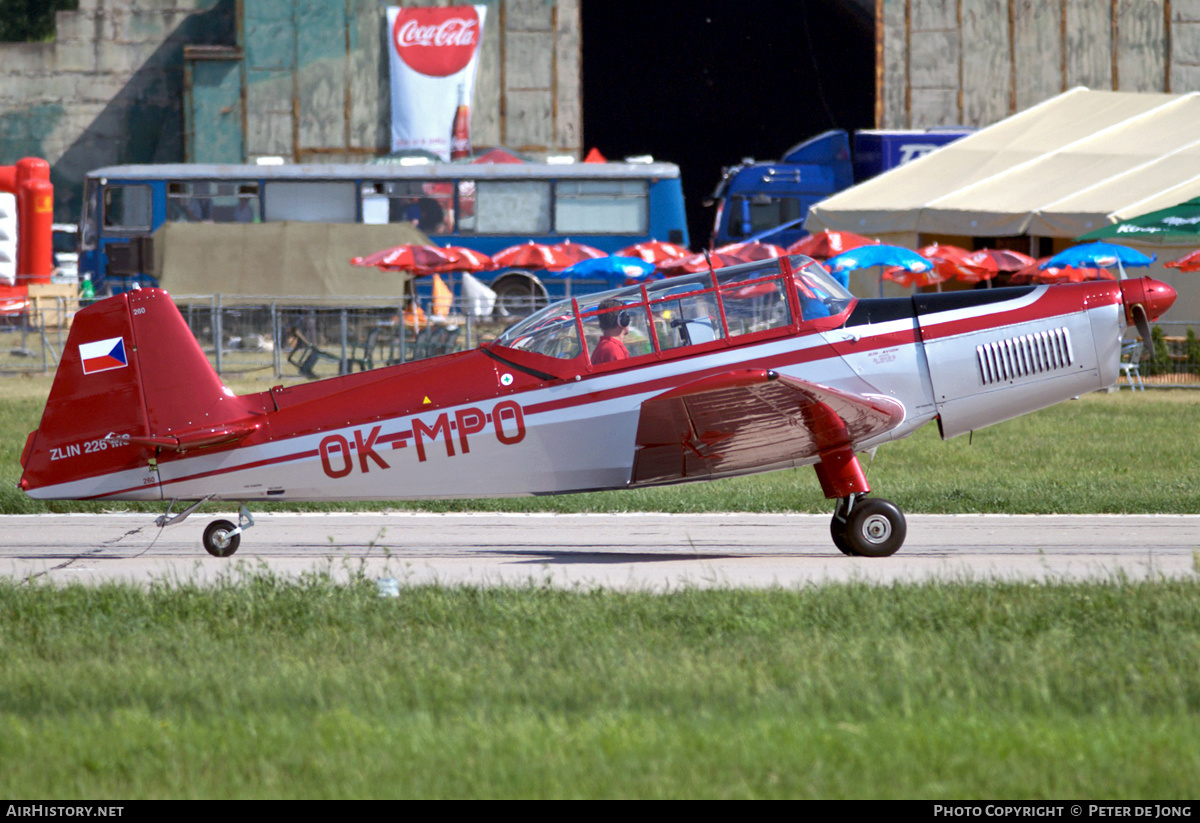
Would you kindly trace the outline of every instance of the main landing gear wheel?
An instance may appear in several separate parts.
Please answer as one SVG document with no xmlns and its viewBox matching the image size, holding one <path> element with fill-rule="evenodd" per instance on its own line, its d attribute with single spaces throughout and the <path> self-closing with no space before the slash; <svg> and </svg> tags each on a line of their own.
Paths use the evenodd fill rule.
<svg viewBox="0 0 1200 823">
<path fill-rule="evenodd" d="M 843 513 L 841 504 L 831 523 L 831 534 L 835 546 L 845 554 L 870 557 L 885 557 L 894 554 L 902 545 L 906 536 L 906 522 L 902 512 L 892 502 L 882 499 L 860 498 L 851 502 L 848 514 Z"/>
<path fill-rule="evenodd" d="M 218 557 L 228 557 L 234 554 L 240 545 L 240 532 L 233 523 L 227 520 L 216 520 L 209 524 L 204 531 L 202 541 L 205 550 L 211 555 Z"/>
</svg>

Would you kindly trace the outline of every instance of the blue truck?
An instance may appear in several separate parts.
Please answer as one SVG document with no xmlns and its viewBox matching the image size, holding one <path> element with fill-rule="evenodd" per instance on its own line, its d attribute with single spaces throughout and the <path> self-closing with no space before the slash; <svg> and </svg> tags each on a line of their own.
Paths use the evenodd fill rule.
<svg viewBox="0 0 1200 823">
<path fill-rule="evenodd" d="M 712 238 L 713 248 L 752 239 L 787 246 L 806 234 L 803 223 L 811 206 L 829 196 L 921 156 L 971 133 L 973 129 L 961 126 L 925 130 L 859 130 L 852 135 L 843 129 L 830 130 L 802 142 L 788 150 L 778 161 L 756 161 L 752 157 L 722 170 L 722 178 L 706 203 L 717 207 Z"/>
</svg>

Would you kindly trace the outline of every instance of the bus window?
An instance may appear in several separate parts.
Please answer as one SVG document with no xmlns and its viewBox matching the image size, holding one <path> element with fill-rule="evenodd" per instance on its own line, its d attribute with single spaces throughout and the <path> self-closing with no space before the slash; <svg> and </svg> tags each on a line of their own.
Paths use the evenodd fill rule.
<svg viewBox="0 0 1200 823">
<path fill-rule="evenodd" d="M 357 184 L 351 180 L 341 181 L 269 181 L 265 182 L 264 217 L 265 221 L 282 221 L 287 220 L 307 222 L 357 223 Z"/>
<path fill-rule="evenodd" d="M 644 180 L 559 180 L 555 186 L 555 231 L 559 234 L 609 233 L 639 235 L 648 232 L 648 182 Z"/>
<path fill-rule="evenodd" d="M 376 224 L 410 222 L 427 235 L 447 234 L 453 231 L 454 221 L 453 183 L 446 181 L 420 180 L 366 182 L 362 187 L 362 206 L 363 222 Z"/>
<path fill-rule="evenodd" d="M 650 308 L 659 348 L 663 350 L 704 343 L 723 338 L 724 334 L 711 273 L 674 277 L 646 287 L 651 301 Z"/>
<path fill-rule="evenodd" d="M 482 234 L 544 235 L 550 232 L 550 183 L 546 181 L 515 181 L 475 180 L 474 185 L 473 209 L 460 208 L 458 223 L 459 233 Z M 464 186 L 472 181 L 460 181 L 460 196 Z"/>
<path fill-rule="evenodd" d="M 464 226 L 474 226 L 475 204 L 475 184 L 473 180 L 461 180 L 456 182 L 457 192 L 457 223 L 459 232 L 474 230 L 460 228 Z"/>
<path fill-rule="evenodd" d="M 260 222 L 259 183 L 252 181 L 199 181 L 172 181 L 167 185 L 166 220 L 170 222 Z"/>
<path fill-rule="evenodd" d="M 104 225 L 106 229 L 118 230 L 122 232 L 149 232 L 152 227 L 152 193 L 150 185 L 111 185 L 104 190 Z"/>
<path fill-rule="evenodd" d="M 729 334 L 735 336 L 790 325 L 791 314 L 783 281 L 777 265 L 765 269 L 735 270 L 730 273 L 718 272 L 717 276 Z"/>
</svg>

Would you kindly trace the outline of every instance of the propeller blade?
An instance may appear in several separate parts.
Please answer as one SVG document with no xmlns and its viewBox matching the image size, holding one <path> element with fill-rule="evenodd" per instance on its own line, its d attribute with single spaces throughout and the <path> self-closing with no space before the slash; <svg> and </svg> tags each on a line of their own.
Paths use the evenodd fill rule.
<svg viewBox="0 0 1200 823">
<path fill-rule="evenodd" d="M 1145 360 L 1151 359 L 1153 355 L 1153 347 L 1151 331 L 1145 308 L 1141 303 L 1131 306 L 1131 313 L 1143 343 Z"/>
</svg>

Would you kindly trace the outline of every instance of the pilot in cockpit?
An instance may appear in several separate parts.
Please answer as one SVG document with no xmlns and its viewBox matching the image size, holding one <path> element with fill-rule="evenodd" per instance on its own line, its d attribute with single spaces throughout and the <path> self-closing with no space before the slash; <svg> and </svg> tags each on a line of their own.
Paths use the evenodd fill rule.
<svg viewBox="0 0 1200 823">
<path fill-rule="evenodd" d="M 590 359 L 594 365 L 627 359 L 630 355 L 624 343 L 623 338 L 627 332 L 631 319 L 629 312 L 622 308 L 623 304 L 615 299 L 608 299 L 601 302 L 597 307 L 599 311 L 598 320 L 602 336 L 594 348 Z"/>
</svg>

